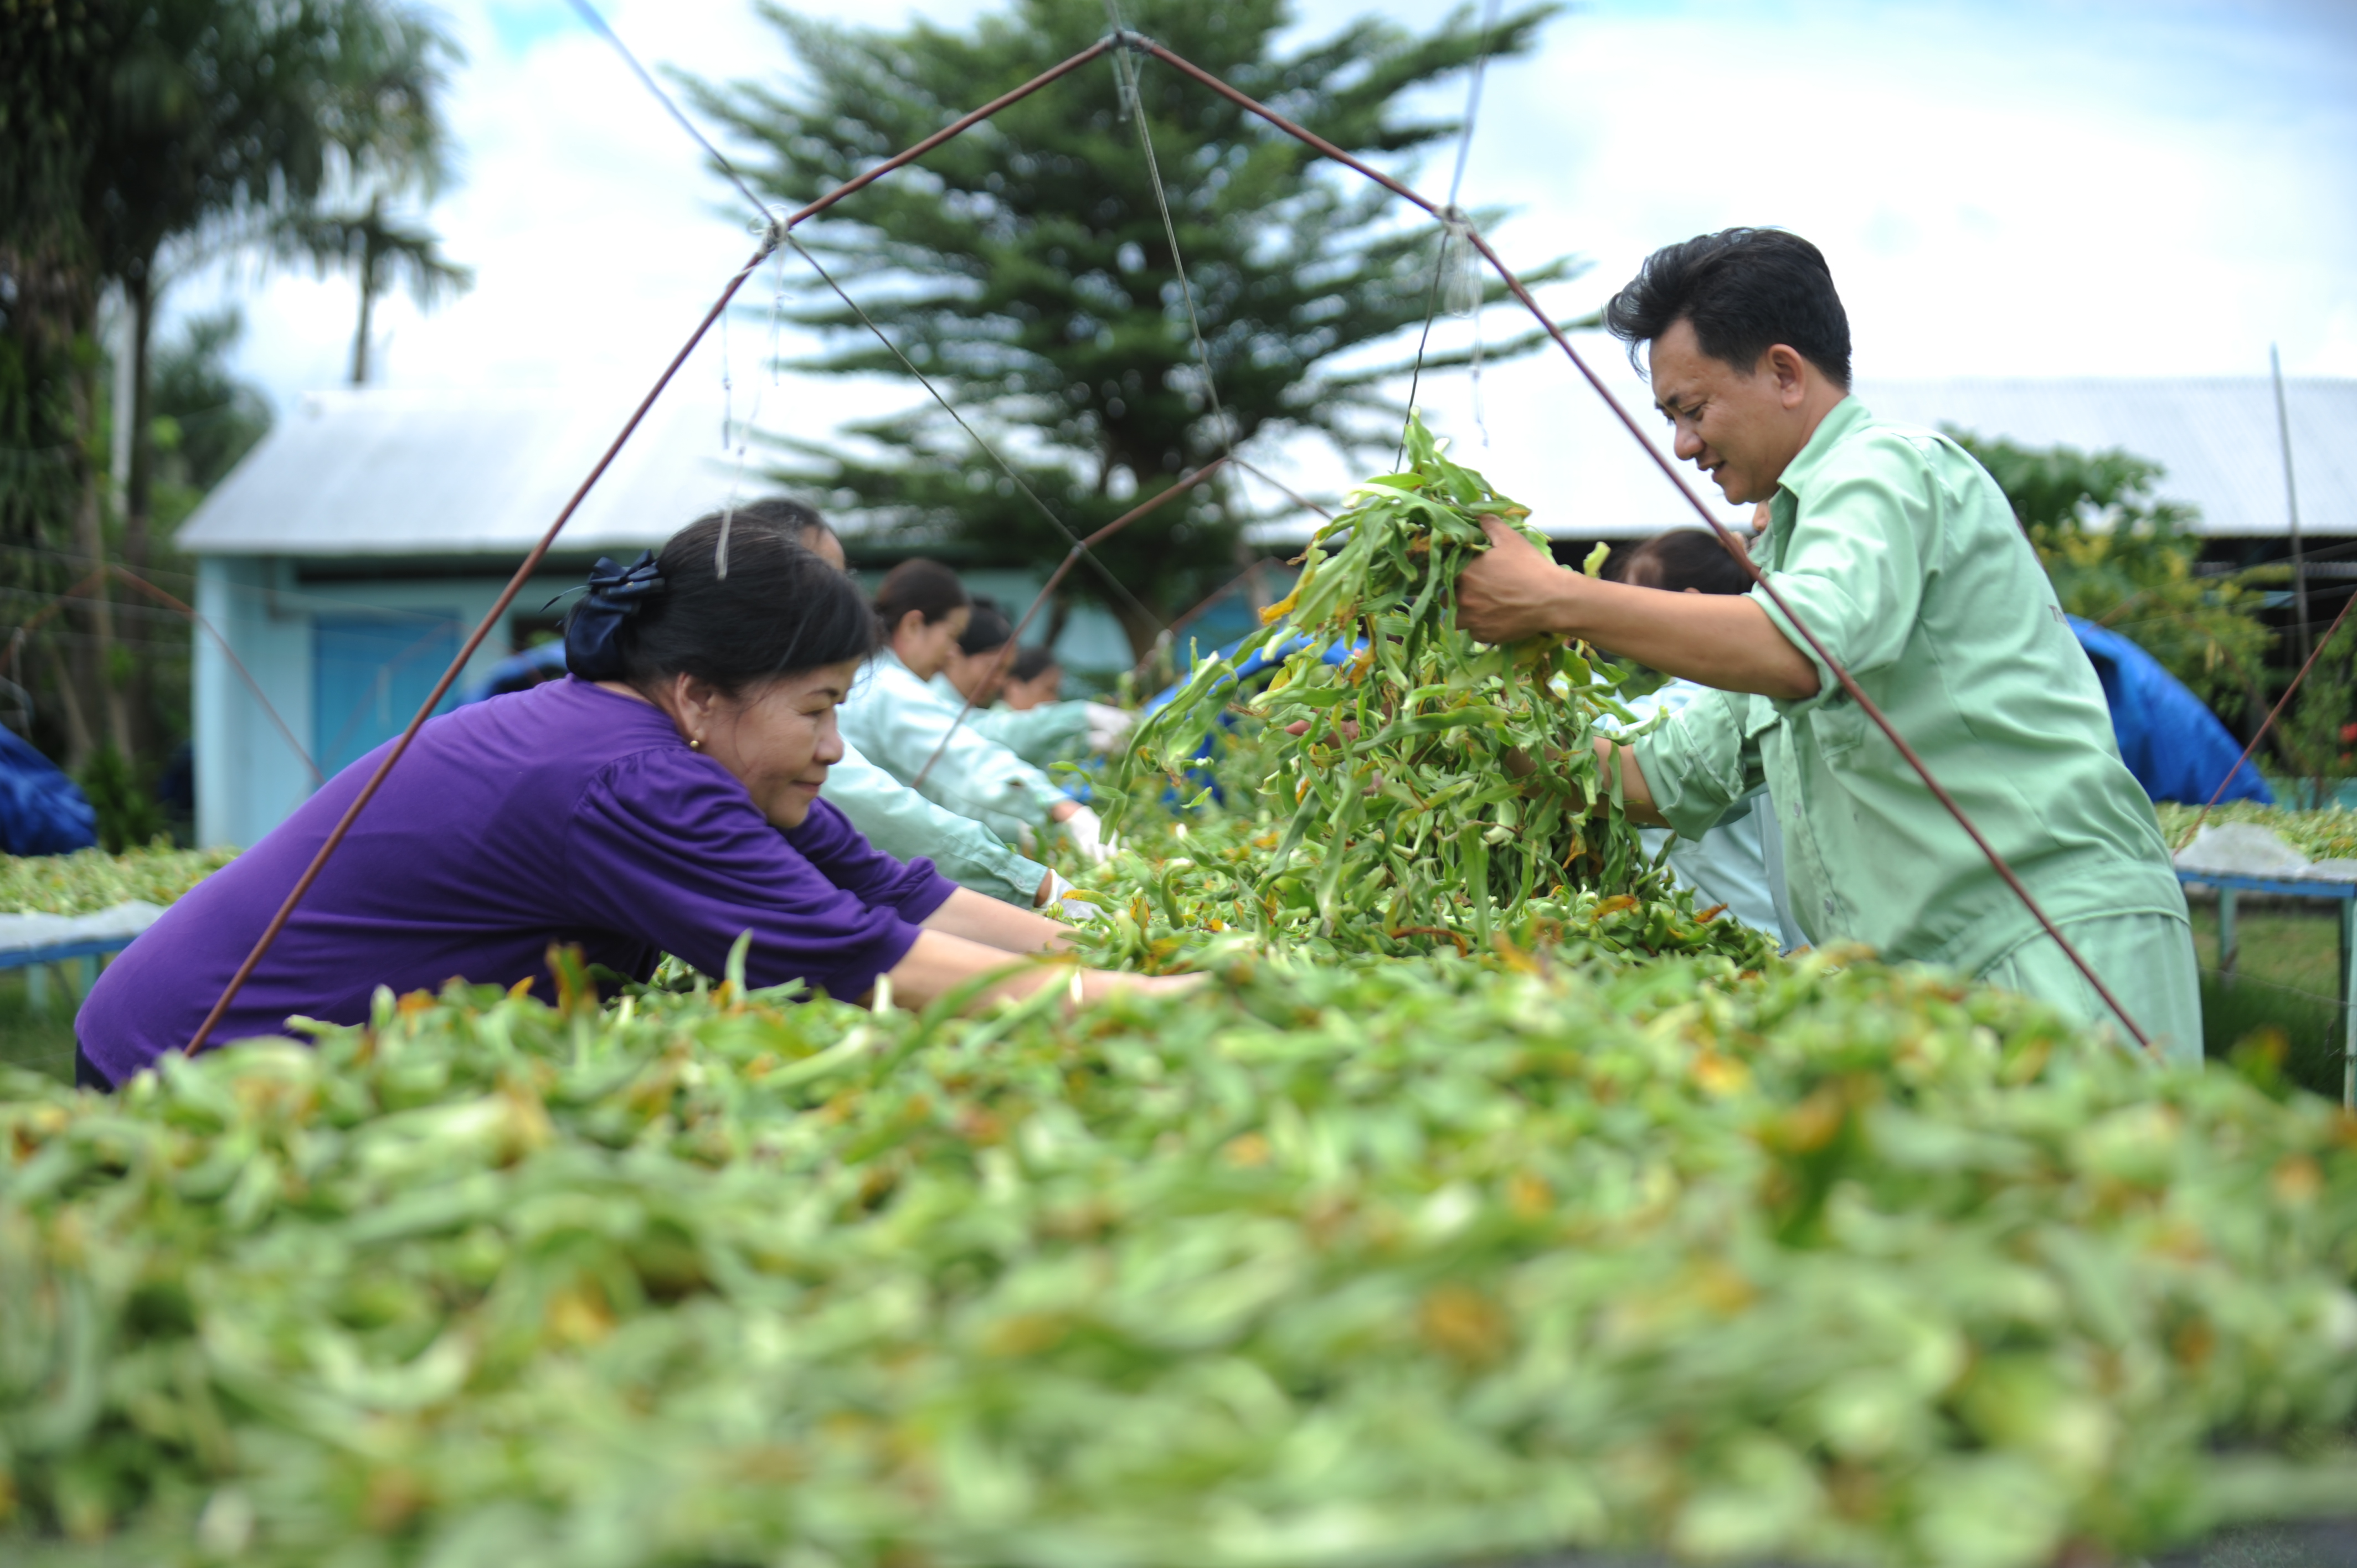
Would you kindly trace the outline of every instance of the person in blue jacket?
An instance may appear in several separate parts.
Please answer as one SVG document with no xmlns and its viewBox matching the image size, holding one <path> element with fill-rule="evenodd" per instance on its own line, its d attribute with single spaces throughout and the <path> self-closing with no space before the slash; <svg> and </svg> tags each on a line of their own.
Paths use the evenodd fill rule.
<svg viewBox="0 0 2357 1568">
<path fill-rule="evenodd" d="M 5 728 L 0 728 L 0 853 L 19 856 L 62 854 L 96 845 L 95 811 L 79 786 L 29 743 Z"/>
<path fill-rule="evenodd" d="M 2243 748 L 2212 711 L 2142 648 L 2117 632 L 2074 616 L 2068 622 L 2100 679 L 2124 762 L 2152 800 L 2206 804 L 2232 770 L 2233 779 L 2221 799 L 2274 803 L 2273 792 L 2252 762 L 2236 768 Z"/>
</svg>

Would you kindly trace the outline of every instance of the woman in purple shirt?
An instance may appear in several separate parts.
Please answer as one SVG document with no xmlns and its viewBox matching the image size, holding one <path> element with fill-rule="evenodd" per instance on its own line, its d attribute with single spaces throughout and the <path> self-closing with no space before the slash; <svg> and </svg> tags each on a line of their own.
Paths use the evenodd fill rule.
<svg viewBox="0 0 2357 1568">
<path fill-rule="evenodd" d="M 428 723 L 309 891 L 211 1037 L 212 1044 L 281 1032 L 291 1015 L 349 1025 L 364 1021 L 374 989 L 436 990 L 454 977 L 504 986 L 544 978 L 550 944 L 579 944 L 588 961 L 643 979 L 665 951 L 716 974 L 739 935 L 751 933 L 745 972 L 757 986 L 799 979 L 838 998 L 864 998 L 887 976 L 897 999 L 920 1006 L 963 983 L 1060 945 L 1064 927 L 949 883 L 924 858 L 903 864 L 873 849 L 818 792 L 841 749 L 834 712 L 874 645 L 875 623 L 850 579 L 769 529 L 736 530 L 718 571 L 718 520 L 705 519 L 626 572 L 602 560 L 565 632 L 569 678 L 463 708 Z M 270 835 L 177 903 L 102 974 L 77 1019 L 79 1076 L 98 1088 L 117 1085 L 168 1051 L 183 1050 L 295 881 L 380 761 L 382 747 L 342 771 Z M 1033 965 L 1012 970 L 988 994 L 1019 994 L 1071 972 Z M 1185 983 L 1083 970 L 1082 994 Z"/>
</svg>

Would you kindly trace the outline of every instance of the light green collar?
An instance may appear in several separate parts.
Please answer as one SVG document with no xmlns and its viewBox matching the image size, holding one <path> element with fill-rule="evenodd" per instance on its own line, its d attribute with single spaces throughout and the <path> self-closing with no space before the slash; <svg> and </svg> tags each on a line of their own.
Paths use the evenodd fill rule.
<svg viewBox="0 0 2357 1568">
<path fill-rule="evenodd" d="M 1775 553 L 1781 559 L 1781 549 L 1796 516 L 1802 492 L 1808 489 L 1835 446 L 1873 422 L 1872 414 L 1855 395 L 1846 395 L 1822 419 L 1803 448 L 1791 461 L 1780 478 L 1777 491 L 1770 500 L 1770 529 L 1777 546 Z"/>
</svg>

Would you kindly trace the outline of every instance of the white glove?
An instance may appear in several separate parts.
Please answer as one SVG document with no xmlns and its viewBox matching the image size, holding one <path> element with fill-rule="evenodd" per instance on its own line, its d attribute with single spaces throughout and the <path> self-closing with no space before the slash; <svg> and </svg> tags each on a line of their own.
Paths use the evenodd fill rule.
<svg viewBox="0 0 2357 1568">
<path fill-rule="evenodd" d="M 1091 702 L 1084 704 L 1088 743 L 1092 751 L 1110 751 L 1118 746 L 1135 725 L 1137 715 L 1126 710 L 1099 703 Z"/>
<path fill-rule="evenodd" d="M 1085 805 L 1076 805 L 1072 813 L 1062 820 L 1060 825 L 1071 837 L 1076 850 L 1092 864 L 1102 864 L 1110 857 L 1112 847 L 1103 835 L 1100 818 Z"/>
<path fill-rule="evenodd" d="M 1074 924 L 1092 922 L 1103 918 L 1103 909 L 1091 896 L 1079 893 L 1072 884 L 1059 875 L 1050 872 L 1050 889 L 1049 901 L 1066 922 Z"/>
</svg>

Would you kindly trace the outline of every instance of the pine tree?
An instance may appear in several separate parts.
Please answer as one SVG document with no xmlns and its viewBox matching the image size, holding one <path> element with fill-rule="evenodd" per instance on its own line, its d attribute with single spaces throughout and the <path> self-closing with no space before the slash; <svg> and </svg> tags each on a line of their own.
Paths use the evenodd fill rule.
<svg viewBox="0 0 2357 1568">
<path fill-rule="evenodd" d="M 1393 442 L 1404 412 L 1381 391 L 1400 365 L 1336 369 L 1336 359 L 1414 331 L 1431 306 L 1439 231 L 1393 199 L 1155 60 L 1133 62 L 1212 374 L 1208 389 L 1148 166 L 1110 58 L 1050 86 L 796 231 L 800 239 L 1074 534 L 1095 529 L 1227 449 L 1263 435 L 1312 430 L 1351 451 Z M 803 68 L 799 83 L 688 84 L 698 103 L 750 148 L 748 173 L 771 199 L 802 202 L 1083 48 L 1109 30 L 1102 0 L 1021 0 L 961 32 L 920 22 L 902 31 L 834 27 L 764 3 Z M 1555 6 L 1537 5 L 1481 27 L 1465 8 L 1423 37 L 1372 17 L 1297 48 L 1277 45 L 1291 17 L 1283 0 L 1146 0 L 1128 5 L 1125 22 L 1352 153 L 1395 158 L 1454 136 L 1455 122 L 1408 114 L 1405 98 L 1491 57 L 1525 52 Z M 905 542 L 953 561 L 1045 567 L 1064 556 L 1069 541 L 930 399 L 906 413 L 853 424 L 847 445 L 780 433 L 778 479 L 889 524 Z M 1104 544 L 1100 555 L 1126 595 L 1085 570 L 1067 581 L 1114 611 L 1141 655 L 1168 618 L 1233 571 L 1246 503 L 1231 473 L 1200 487 Z M 804 293 L 791 319 L 827 334 L 828 350 L 791 367 L 837 375 L 909 374 L 799 258 L 788 255 L 788 279 Z M 1571 274 L 1561 259 L 1526 274 L 1539 284 Z M 1528 334 L 1490 350 L 1517 353 L 1536 340 Z"/>
</svg>

